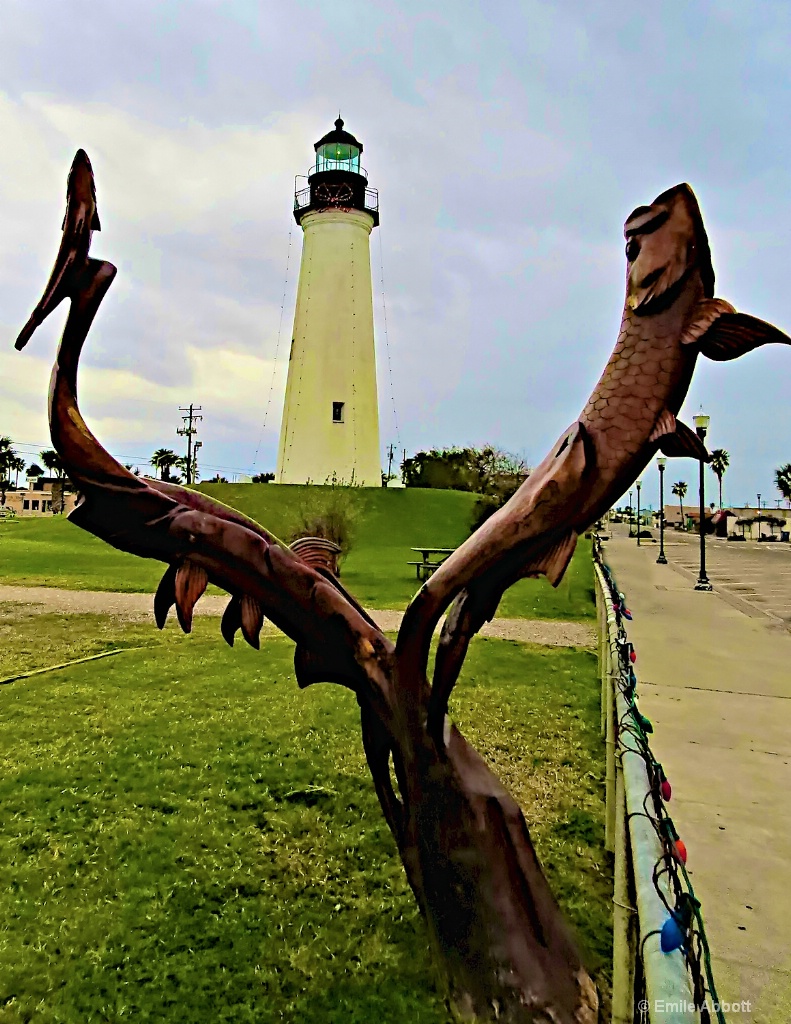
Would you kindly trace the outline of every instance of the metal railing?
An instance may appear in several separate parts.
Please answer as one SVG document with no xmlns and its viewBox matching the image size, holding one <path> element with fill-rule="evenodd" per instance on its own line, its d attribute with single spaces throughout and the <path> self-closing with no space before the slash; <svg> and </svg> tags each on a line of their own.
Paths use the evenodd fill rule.
<svg viewBox="0 0 791 1024">
<path fill-rule="evenodd" d="M 598 626 L 601 691 L 601 730 L 605 740 L 606 848 L 614 854 L 612 1024 L 701 1024 L 713 1018 L 724 1024 L 710 971 L 709 954 L 702 918 L 682 858 L 687 855 L 665 807 L 666 780 L 660 764 L 654 760 L 645 734 L 653 730 L 650 721 L 640 714 L 636 702 L 637 679 L 632 664 L 635 654 L 622 623 L 631 616 L 601 555 L 600 541 L 594 539 L 594 570 Z M 677 922 L 680 947 L 664 953 L 662 943 Z"/>
<path fill-rule="evenodd" d="M 378 212 L 379 204 L 378 190 L 373 188 L 366 188 L 364 195 L 364 210 L 372 212 Z M 311 205 L 311 189 L 308 187 L 295 192 L 294 205 L 295 210 L 305 209 Z M 333 205 L 329 203 L 326 205 Z"/>
</svg>

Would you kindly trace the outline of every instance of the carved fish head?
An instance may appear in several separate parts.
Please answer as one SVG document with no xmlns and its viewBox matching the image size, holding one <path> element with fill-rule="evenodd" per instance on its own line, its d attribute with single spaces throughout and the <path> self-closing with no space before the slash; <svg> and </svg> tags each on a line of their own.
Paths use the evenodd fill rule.
<svg viewBox="0 0 791 1024">
<path fill-rule="evenodd" d="M 69 171 L 67 182 L 67 195 L 86 193 L 95 196 L 95 189 L 91 162 L 86 152 L 81 147 L 76 153 Z"/>
<path fill-rule="evenodd" d="M 639 314 L 648 315 L 669 308 L 684 288 L 696 275 L 706 297 L 714 295 L 714 276 L 708 240 L 697 200 L 689 185 L 682 183 L 660 194 L 650 206 L 642 206 L 634 210 L 625 223 L 627 270 L 627 306 Z"/>
<path fill-rule="evenodd" d="M 87 154 L 81 147 L 76 153 L 69 172 L 67 182 L 67 207 L 72 206 L 76 207 L 82 204 L 86 207 L 93 209 L 90 226 L 90 230 L 101 230 L 96 203 L 95 181 L 91 163 Z M 65 228 L 68 215 L 64 217 L 63 228 Z"/>
</svg>

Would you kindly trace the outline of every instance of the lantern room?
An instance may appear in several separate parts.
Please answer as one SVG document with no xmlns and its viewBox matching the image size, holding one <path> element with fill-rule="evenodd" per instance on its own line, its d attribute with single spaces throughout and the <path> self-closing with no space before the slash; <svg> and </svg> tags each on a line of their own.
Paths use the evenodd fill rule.
<svg viewBox="0 0 791 1024">
<path fill-rule="evenodd" d="M 306 175 L 309 187 L 295 188 L 294 215 L 297 223 L 301 223 L 302 218 L 307 211 L 334 208 L 356 209 L 370 213 L 376 227 L 379 222 L 377 190 L 368 187 L 367 170 L 359 164 L 364 145 L 344 128 L 344 121 L 339 117 L 335 122 L 335 128 L 314 144 L 315 162 Z"/>
<path fill-rule="evenodd" d="M 363 149 L 362 144 L 351 134 L 343 130 L 344 123 L 340 116 L 335 122 L 335 130 L 327 134 L 315 144 L 316 158 L 314 173 L 335 170 L 347 171 L 367 178 L 366 170 L 360 167 L 360 155 Z"/>
</svg>

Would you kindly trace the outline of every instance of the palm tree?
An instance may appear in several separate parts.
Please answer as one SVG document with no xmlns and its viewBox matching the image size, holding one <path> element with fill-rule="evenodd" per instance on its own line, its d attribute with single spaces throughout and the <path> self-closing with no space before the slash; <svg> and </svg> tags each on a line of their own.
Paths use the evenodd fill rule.
<svg viewBox="0 0 791 1024">
<path fill-rule="evenodd" d="M 791 463 L 788 463 L 775 470 L 775 478 L 776 486 L 791 509 Z"/>
<path fill-rule="evenodd" d="M 718 479 L 719 487 L 719 507 L 722 511 L 722 478 L 726 469 L 729 465 L 729 453 L 724 449 L 716 449 L 711 452 L 710 467 Z"/>
<path fill-rule="evenodd" d="M 179 462 L 179 458 L 173 450 L 163 448 L 159 448 L 152 456 L 150 461 L 152 466 L 160 471 L 160 476 L 162 480 L 170 480 L 170 475 L 169 470 Z"/>
<path fill-rule="evenodd" d="M 19 473 L 24 471 L 26 464 L 24 459 L 18 456 L 16 456 L 10 464 L 10 469 L 15 472 L 15 487 L 18 487 L 18 483 Z"/>
<path fill-rule="evenodd" d="M 685 529 L 684 522 L 683 499 L 687 492 L 688 486 L 686 482 L 680 481 L 673 484 L 671 492 L 679 498 L 681 519 L 681 528 Z"/>
<path fill-rule="evenodd" d="M 0 506 L 5 504 L 7 487 L 10 485 L 10 472 L 14 467 L 14 462 L 16 458 L 16 454 L 13 449 L 10 437 L 6 436 L 0 436 Z"/>
<path fill-rule="evenodd" d="M 59 479 L 63 477 L 64 469 L 59 455 L 55 450 L 51 449 L 40 452 L 40 457 L 43 464 L 50 472 L 54 472 Z"/>
</svg>

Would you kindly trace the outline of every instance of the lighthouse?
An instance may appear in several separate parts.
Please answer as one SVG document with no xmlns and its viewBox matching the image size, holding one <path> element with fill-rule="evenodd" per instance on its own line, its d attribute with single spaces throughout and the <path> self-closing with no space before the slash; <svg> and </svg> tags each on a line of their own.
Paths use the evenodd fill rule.
<svg viewBox="0 0 791 1024">
<path fill-rule="evenodd" d="M 381 487 L 381 472 L 369 236 L 379 222 L 377 190 L 368 187 L 367 171 L 359 164 L 364 145 L 344 129 L 344 122 L 339 116 L 332 131 L 315 143 L 315 163 L 308 172 L 308 187 L 295 192 L 294 215 L 304 235 L 275 482 L 287 484 L 343 484 Z"/>
</svg>

